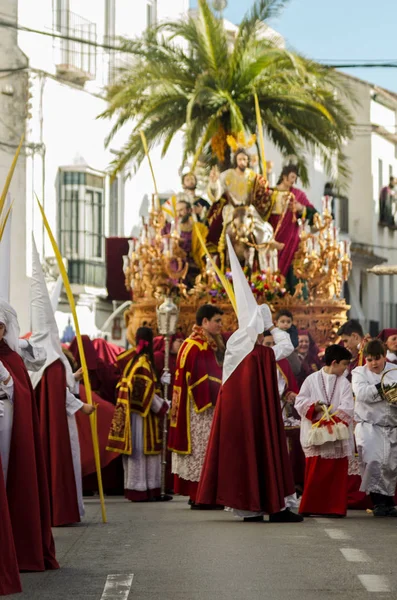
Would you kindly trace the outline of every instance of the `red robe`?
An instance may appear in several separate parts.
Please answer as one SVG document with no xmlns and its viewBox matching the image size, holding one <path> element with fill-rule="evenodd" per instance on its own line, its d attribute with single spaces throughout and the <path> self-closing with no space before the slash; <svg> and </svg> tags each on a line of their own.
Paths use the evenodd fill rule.
<svg viewBox="0 0 397 600">
<path fill-rule="evenodd" d="M 96 416 L 99 445 L 102 480 L 105 493 L 122 493 L 124 480 L 122 463 L 120 455 L 106 450 L 109 430 L 111 425 L 115 409 L 114 405 L 98 396 L 95 392 L 92 392 L 92 399 L 94 404 L 97 405 Z M 79 410 L 76 414 L 76 419 L 79 437 L 83 483 L 83 493 L 98 492 L 98 486 L 90 423 L 90 419 Z M 80 397 L 83 402 L 87 401 L 84 385 L 80 384 Z"/>
<path fill-rule="evenodd" d="M 66 377 L 65 368 L 60 359 L 45 369 L 43 376 L 35 390 L 40 422 L 40 433 L 46 462 L 51 508 L 51 525 L 55 527 L 80 522 L 77 494 L 66 408 Z"/>
<path fill-rule="evenodd" d="M 3 476 L 2 467 L 0 458 L 0 549 L 0 596 L 18 593 L 22 591 L 15 548 L 6 492 Z"/>
<path fill-rule="evenodd" d="M 171 415 L 170 420 L 169 449 L 180 454 L 191 454 L 190 427 L 190 400 L 193 400 L 195 410 L 200 413 L 215 405 L 221 383 L 222 367 L 218 364 L 214 350 L 210 345 L 206 337 L 196 334 L 185 340 L 180 349 L 177 358 L 175 382 L 174 381 Z"/>
<path fill-rule="evenodd" d="M 278 263 L 280 272 L 284 275 L 286 275 L 292 263 L 295 254 L 298 248 L 300 240 L 299 233 L 299 225 L 297 221 L 294 221 L 294 215 L 292 211 L 287 210 L 279 230 L 276 237 L 277 241 L 285 244 L 284 248 L 278 253 L 279 261 Z M 293 193 L 297 202 L 314 211 L 314 208 L 303 191 L 296 188 L 291 188 L 291 193 Z M 272 214 L 269 221 L 275 231 L 276 231 L 280 217 L 280 215 Z"/>
<path fill-rule="evenodd" d="M 287 441 L 287 445 L 295 486 L 303 488 L 305 472 L 305 458 L 300 441 L 300 428 L 298 425 L 291 427 L 285 426 L 285 430 Z M 299 388 L 288 359 L 283 359 L 277 362 L 277 367 L 285 379 L 286 381 L 286 387 L 283 394 L 284 398 L 289 392 L 299 393 Z M 292 408 L 291 412 L 293 417 L 299 419 L 300 417 L 293 407 Z M 284 410 L 288 409 L 288 404 L 287 406 Z M 280 400 L 283 402 L 283 398 Z"/>
<path fill-rule="evenodd" d="M 223 505 L 243 511 L 274 513 L 279 512 L 285 505 L 284 498 L 294 493 L 294 485 L 288 455 L 278 390 L 276 364 L 273 349 L 256 344 L 253 350 L 240 364 L 221 388 L 217 402 L 208 448 L 199 486 L 197 500 L 200 504 Z"/>
<path fill-rule="evenodd" d="M 119 380 L 121 374 L 118 369 L 114 364 L 107 362 L 100 357 L 93 343 L 87 335 L 82 335 L 83 346 L 92 389 L 102 398 L 114 404 L 116 403 L 116 386 Z M 78 365 L 81 366 L 80 357 L 76 337 L 70 344 L 69 349 Z M 120 353 L 117 360 L 121 355 Z"/>
<path fill-rule="evenodd" d="M 40 428 L 35 399 L 29 376 L 20 356 L 9 348 L 4 341 L 0 341 L 0 359 L 13 377 L 14 385 L 14 413 L 7 483 L 7 494 L 12 527 L 19 568 L 23 571 L 41 571 L 59 568 L 55 555 L 55 548 L 51 530 L 51 518 L 49 494 L 44 454 L 40 437 Z"/>
</svg>

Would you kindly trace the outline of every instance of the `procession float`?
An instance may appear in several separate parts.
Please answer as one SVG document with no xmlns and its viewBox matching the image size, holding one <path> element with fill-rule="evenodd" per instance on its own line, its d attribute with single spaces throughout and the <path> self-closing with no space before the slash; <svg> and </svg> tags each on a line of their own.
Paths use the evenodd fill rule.
<svg viewBox="0 0 397 600">
<path fill-rule="evenodd" d="M 292 312 L 295 325 L 300 329 L 308 329 L 320 347 L 333 340 L 339 327 L 345 320 L 349 307 L 343 298 L 343 284 L 347 281 L 351 268 L 350 241 L 341 240 L 332 215 L 332 197 L 322 198 L 322 211 L 311 210 L 297 201 L 303 193 L 293 187 L 288 190 L 270 187 L 265 173 L 261 175 L 249 168 L 250 155 L 248 149 L 251 141 L 241 134 L 227 140 L 234 153 L 234 167 L 221 173 L 213 169 L 204 176 L 209 208 L 205 219 L 197 217 L 189 207 L 197 202 L 196 187 L 193 196 L 184 193 L 162 204 L 157 193 L 153 194 L 148 218 L 143 220 L 139 239 L 129 240 L 129 254 L 123 257 L 124 263 L 125 285 L 131 293 L 132 304 L 125 314 L 128 337 L 132 340 L 136 329 L 144 323 L 158 332 L 161 314 L 158 307 L 175 313 L 175 326 L 186 335 L 190 333 L 198 306 L 206 302 L 217 304 L 224 312 L 224 331 L 234 331 L 237 325 L 236 317 L 228 291 L 233 286 L 226 249 L 226 235 L 230 237 L 258 303 L 267 302 L 275 313 L 284 307 Z M 283 243 L 278 241 L 284 230 Z"/>
</svg>

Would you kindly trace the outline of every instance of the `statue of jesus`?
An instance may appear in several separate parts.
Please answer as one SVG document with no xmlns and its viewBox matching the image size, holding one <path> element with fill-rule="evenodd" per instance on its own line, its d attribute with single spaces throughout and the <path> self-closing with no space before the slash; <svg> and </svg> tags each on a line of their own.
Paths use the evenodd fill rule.
<svg viewBox="0 0 397 600">
<path fill-rule="evenodd" d="M 224 171 L 220 174 L 217 168 L 212 169 L 207 193 L 213 203 L 207 215 L 209 230 L 207 238 L 207 246 L 211 253 L 223 255 L 224 249 L 224 236 L 229 227 L 237 220 L 234 230 L 241 232 L 245 227 L 246 235 L 238 240 L 256 248 L 260 255 L 262 249 L 266 251 L 270 248 L 280 250 L 285 246 L 275 241 L 273 229 L 268 221 L 272 212 L 272 193 L 266 179 L 249 168 L 249 156 L 246 147 L 240 147 L 235 148 L 233 168 Z M 241 207 L 246 207 L 246 214 L 242 218 Z M 234 139 L 228 136 L 228 142 L 231 146 Z"/>
</svg>

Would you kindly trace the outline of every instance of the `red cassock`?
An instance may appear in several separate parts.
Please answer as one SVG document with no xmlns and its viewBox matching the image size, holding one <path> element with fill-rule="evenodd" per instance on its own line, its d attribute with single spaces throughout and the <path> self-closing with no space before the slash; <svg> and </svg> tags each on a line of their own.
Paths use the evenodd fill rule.
<svg viewBox="0 0 397 600">
<path fill-rule="evenodd" d="M 303 488 L 305 472 L 305 458 L 300 441 L 300 426 L 292 426 L 290 427 L 285 425 L 285 430 L 287 441 L 287 445 L 295 486 Z M 283 395 L 285 396 L 290 392 L 299 393 L 299 387 L 289 362 L 288 359 L 282 359 L 277 362 L 277 367 L 286 381 L 286 387 Z M 300 419 L 298 414 L 292 407 L 291 412 L 293 417 Z M 286 410 L 287 406 L 283 409 Z"/>
<path fill-rule="evenodd" d="M 279 512 L 285 505 L 284 498 L 294 493 L 294 486 L 287 448 L 278 390 L 276 364 L 273 349 L 256 344 L 252 352 L 243 360 L 221 388 L 217 402 L 205 461 L 199 486 L 197 500 L 200 504 L 223 505 L 245 511 L 273 513 Z"/>
<path fill-rule="evenodd" d="M 45 460 L 40 435 L 40 429 L 35 398 L 28 373 L 20 356 L 1 341 L 0 346 L 0 359 L 13 377 L 14 385 L 14 407 L 13 424 L 7 482 L 7 493 L 9 509 L 19 569 L 25 571 L 40 571 L 59 568 L 55 555 L 55 548 L 51 530 L 51 514 Z"/>
<path fill-rule="evenodd" d="M 51 525 L 55 527 L 80 522 L 76 485 L 74 472 L 66 406 L 66 378 L 65 367 L 59 359 L 45 369 L 43 376 L 35 390 L 40 422 L 40 432 L 46 463 L 51 509 Z"/>
<path fill-rule="evenodd" d="M 1 462 L 0 457 L 0 596 L 17 593 L 22 591 L 21 586 L 12 529 L 10 518 Z"/>
</svg>

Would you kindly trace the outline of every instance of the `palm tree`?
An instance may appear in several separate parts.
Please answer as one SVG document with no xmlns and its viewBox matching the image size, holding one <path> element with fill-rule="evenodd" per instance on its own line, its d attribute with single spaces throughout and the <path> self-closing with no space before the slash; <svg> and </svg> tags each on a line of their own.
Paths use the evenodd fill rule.
<svg viewBox="0 0 397 600">
<path fill-rule="evenodd" d="M 340 73 L 280 47 L 277 40 L 267 37 L 265 21 L 277 14 L 288 0 L 256 0 L 252 8 L 244 17 L 233 40 L 225 28 L 223 20 L 216 16 L 209 6 L 208 0 L 198 0 L 198 13 L 175 22 L 166 22 L 146 32 L 139 40 L 123 40 L 123 51 L 134 54 L 134 66 L 120 74 L 119 79 L 107 90 L 108 108 L 100 117 L 116 117 L 116 121 L 107 139 L 108 144 L 122 125 L 130 122 L 133 128 L 127 144 L 119 152 L 113 164 L 115 173 L 132 161 L 137 168 L 144 158 L 140 130 L 144 131 L 149 148 L 161 143 L 164 156 L 177 132 L 184 131 L 184 161 L 193 155 L 210 155 L 224 168 L 230 165 L 230 156 L 225 136 L 242 131 L 255 131 L 257 125 L 255 113 L 254 94 L 258 96 L 263 124 L 268 136 L 284 155 L 293 155 L 297 157 L 303 182 L 307 182 L 307 151 L 319 153 L 327 170 L 331 170 L 334 156 L 339 158 L 339 173 L 347 174 L 342 148 L 345 140 L 351 137 L 352 118 L 344 100 L 351 95 Z"/>
</svg>

